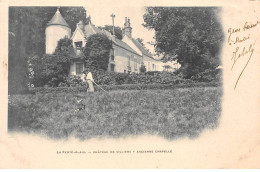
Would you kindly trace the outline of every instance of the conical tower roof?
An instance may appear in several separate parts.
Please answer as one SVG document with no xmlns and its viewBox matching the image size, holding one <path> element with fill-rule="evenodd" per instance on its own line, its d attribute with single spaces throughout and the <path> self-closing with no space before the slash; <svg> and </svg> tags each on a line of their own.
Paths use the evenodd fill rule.
<svg viewBox="0 0 260 172">
<path fill-rule="evenodd" d="M 60 13 L 59 8 L 58 8 L 55 14 L 52 18 L 48 23 L 47 26 L 54 25 L 60 25 L 65 26 L 69 28 L 69 26 Z"/>
</svg>

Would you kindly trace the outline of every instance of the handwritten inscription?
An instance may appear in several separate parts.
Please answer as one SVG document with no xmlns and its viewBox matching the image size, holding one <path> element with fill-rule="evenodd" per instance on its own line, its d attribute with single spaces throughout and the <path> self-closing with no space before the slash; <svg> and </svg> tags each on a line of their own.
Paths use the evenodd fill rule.
<svg viewBox="0 0 260 172">
<path fill-rule="evenodd" d="M 234 50 L 232 53 L 232 59 L 231 57 L 232 65 L 231 70 L 233 70 L 233 69 L 241 58 L 247 58 L 245 64 L 244 64 L 238 77 L 235 84 L 234 89 L 236 89 L 238 83 L 241 77 L 248 65 L 254 53 L 255 49 L 254 44 L 255 46 L 255 42 L 253 43 L 252 44 L 251 37 L 252 37 L 250 32 L 260 24 L 260 22 L 258 21 L 257 21 L 254 23 L 245 22 L 244 25 L 240 28 L 229 28 L 228 31 L 228 42 L 229 46 L 235 46 Z"/>
<path fill-rule="evenodd" d="M 233 69 L 234 66 L 238 59 L 249 54 L 250 55 L 250 59 L 254 51 L 254 47 L 253 49 L 254 44 L 253 46 L 251 43 L 249 47 L 243 47 L 243 49 L 244 50 L 240 51 L 241 49 L 240 47 L 236 47 L 236 49 L 233 53 L 232 59 L 230 60 L 233 60 L 233 64 L 231 69 Z"/>
</svg>

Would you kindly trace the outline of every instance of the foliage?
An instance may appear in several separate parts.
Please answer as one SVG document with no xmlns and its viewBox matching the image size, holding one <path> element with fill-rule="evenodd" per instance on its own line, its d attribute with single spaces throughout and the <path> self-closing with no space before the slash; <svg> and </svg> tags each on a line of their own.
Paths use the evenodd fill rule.
<svg viewBox="0 0 260 172">
<path fill-rule="evenodd" d="M 28 58 L 35 58 L 31 60 L 33 61 L 42 57 L 45 52 L 45 30 L 48 21 L 50 21 L 52 17 L 55 13 L 57 9 L 56 7 L 9 7 L 9 53 L 8 58 L 9 64 L 8 83 L 9 94 L 23 92 L 27 89 L 28 78 L 31 81 L 30 74 L 27 75 L 27 63 Z M 86 18 L 86 10 L 82 7 L 61 7 L 60 11 L 64 18 L 70 26 L 72 30 L 74 30 L 78 21 L 83 19 L 86 24 L 89 20 L 89 18 Z"/>
<path fill-rule="evenodd" d="M 165 71 L 169 71 L 169 70 L 173 69 L 173 67 L 169 65 L 165 65 L 163 66 L 165 70 Z"/>
<path fill-rule="evenodd" d="M 189 84 L 205 82 L 211 82 L 216 83 L 221 82 L 221 73 L 217 74 L 214 72 L 210 71 L 195 75 L 195 76 L 190 79 L 185 79 L 182 74 L 182 73 L 165 72 L 151 71 L 144 73 L 137 74 L 135 73 L 128 74 L 126 73 L 121 73 L 109 72 L 102 70 L 98 70 L 93 68 L 89 71 L 91 71 L 95 82 L 99 85 L 106 86 L 106 85 L 111 86 L 117 85 L 136 84 L 138 88 L 139 86 L 137 85 L 154 85 L 159 84 L 172 85 Z M 59 86 L 65 87 L 63 86 L 71 87 L 80 86 L 85 84 L 81 82 L 80 76 L 71 76 L 65 77 L 67 76 L 63 75 L 62 82 L 60 79 L 61 85 Z M 55 82 L 59 80 L 54 80 L 55 84 L 49 84 L 49 85 L 53 86 L 57 86 L 60 84 Z M 47 82 L 42 79 L 41 81 Z M 51 67 L 47 68 L 51 70 Z M 162 89 L 164 88 L 166 87 L 162 87 Z M 133 87 L 132 85 L 131 88 Z"/>
<path fill-rule="evenodd" d="M 163 60 L 167 61 L 176 60 L 181 65 L 182 71 L 185 77 L 190 77 L 194 74 L 201 72 L 207 69 L 215 69 L 220 63 L 219 54 L 221 49 L 221 45 L 223 41 L 223 31 L 219 19 L 218 14 L 221 10 L 219 8 L 211 7 L 197 7 L 193 8 L 181 7 L 174 8 L 168 7 L 147 7 L 144 16 L 144 26 L 155 31 L 155 51 L 159 54 L 163 56 Z"/>
<path fill-rule="evenodd" d="M 42 86 L 46 85 L 54 87 L 58 86 L 60 82 L 65 82 L 70 70 L 70 63 L 71 59 L 75 56 L 75 53 L 72 44 L 72 40 L 68 39 L 70 38 L 65 37 L 59 41 L 54 53 L 51 55 L 48 54 L 41 57 L 37 56 L 32 56 L 27 59 L 29 72 L 30 83 L 31 83 L 36 87 Z"/>
<path fill-rule="evenodd" d="M 197 82 L 199 83 L 193 82 L 189 82 L 191 83 L 168 84 L 132 84 L 112 85 L 102 85 L 102 88 L 106 90 L 106 91 L 135 90 L 170 90 L 180 88 L 202 87 L 219 87 L 222 85 L 218 82 Z M 30 93 L 42 93 L 46 94 L 49 93 L 53 94 L 62 93 L 78 93 L 87 92 L 88 87 L 87 83 L 82 83 L 80 79 L 76 78 L 71 78 L 70 85 L 67 85 L 67 83 L 61 83 L 59 87 L 46 87 L 30 88 Z M 94 85 L 95 89 L 95 91 L 102 92 L 104 92 L 98 86 Z"/>
<path fill-rule="evenodd" d="M 87 42 L 83 51 L 84 55 L 88 65 L 90 65 L 87 67 L 93 67 L 97 69 L 107 70 L 110 56 L 110 52 L 112 48 L 112 44 L 111 40 L 108 39 L 106 35 L 100 34 L 93 34 L 87 38 Z"/>
<path fill-rule="evenodd" d="M 74 31 L 76 28 L 76 24 L 80 21 L 82 21 L 86 26 L 90 21 L 90 16 L 87 17 L 87 12 L 84 7 L 62 7 L 61 6 L 60 11 L 66 22 L 67 22 L 71 29 L 71 31 Z"/>
<path fill-rule="evenodd" d="M 118 26 L 114 26 L 115 34 L 116 38 L 120 40 L 122 40 L 122 36 L 123 38 L 122 33 L 122 29 Z M 104 27 L 100 27 L 98 28 L 102 29 L 109 31 L 112 35 L 113 33 L 113 26 L 111 25 L 106 25 Z"/>
<path fill-rule="evenodd" d="M 30 84 L 29 87 L 38 87 L 43 86 L 46 81 L 43 80 L 43 73 L 44 67 L 43 62 L 43 58 L 37 55 L 33 55 L 26 58 L 27 64 L 27 68 L 28 72 L 27 75 L 28 83 Z"/>
<path fill-rule="evenodd" d="M 80 77 L 81 76 L 77 76 L 73 75 L 68 77 L 67 78 L 64 84 L 59 86 L 63 87 L 65 84 L 65 86 L 70 87 L 75 87 L 82 86 L 88 88 L 88 86 L 87 82 L 83 82 Z"/>
<path fill-rule="evenodd" d="M 66 138 L 73 136 L 84 140 L 98 137 L 102 138 L 111 137 L 123 137 L 147 134 L 157 135 L 169 139 L 174 139 L 182 137 L 197 137 L 204 129 L 211 129 L 217 127 L 221 109 L 221 89 L 216 87 L 212 88 L 205 87 L 201 88 L 182 88 L 170 90 L 116 91 L 105 93 L 99 92 L 91 94 L 83 93 L 70 93 L 44 94 L 39 93 L 35 95 L 12 95 L 9 97 L 8 112 L 8 131 L 28 132 L 32 132 L 36 134 L 46 135 L 52 138 Z M 77 111 L 78 103 L 82 99 L 82 105 L 85 105 L 85 109 Z"/>
<path fill-rule="evenodd" d="M 100 71 L 95 72 L 95 70 L 93 73 L 93 77 L 96 83 L 102 85 L 111 85 L 130 84 L 174 84 L 192 82 L 192 81 L 188 79 L 182 79 L 184 78 L 180 75 L 176 75 L 175 73 L 167 72 L 152 72 L 142 73 L 138 74 L 134 73 L 129 74 L 125 73 L 105 72 L 100 70 Z"/>
<path fill-rule="evenodd" d="M 218 82 L 222 82 L 222 70 L 220 69 L 216 69 L 214 70 L 205 70 L 205 71 L 195 75 L 191 77 L 191 80 L 198 82 L 211 82 L 213 81 Z"/>
</svg>

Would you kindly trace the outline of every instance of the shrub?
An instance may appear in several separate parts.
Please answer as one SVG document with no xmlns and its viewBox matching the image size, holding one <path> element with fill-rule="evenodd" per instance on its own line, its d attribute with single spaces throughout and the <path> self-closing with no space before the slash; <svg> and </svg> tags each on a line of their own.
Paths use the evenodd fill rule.
<svg viewBox="0 0 260 172">
<path fill-rule="evenodd" d="M 92 74 L 95 82 L 99 85 L 115 85 L 136 84 L 168 84 L 172 85 L 179 84 L 187 84 L 197 82 L 217 82 L 221 81 L 221 74 L 220 72 L 216 73 L 215 71 L 206 71 L 202 73 L 196 75 L 190 79 L 185 79 L 181 73 L 177 74 L 176 73 L 163 71 L 163 72 L 154 71 L 145 73 L 138 73 L 140 74 L 132 73 L 130 74 L 126 73 L 122 73 L 108 72 L 103 70 L 97 69 L 92 69 Z M 64 83 L 59 85 L 62 86 L 66 84 L 66 85 L 71 87 L 78 86 L 85 86 L 85 82 L 83 84 L 79 76 L 69 76 Z"/>
<path fill-rule="evenodd" d="M 153 72 L 141 73 L 137 74 L 135 73 L 127 74 L 129 73 L 123 73 L 107 72 L 100 70 L 93 70 L 92 73 L 94 79 L 97 84 L 102 85 L 112 85 L 133 84 L 172 84 L 185 83 L 194 82 L 191 80 L 187 79 L 183 79 L 182 75 L 178 74 L 177 76 L 175 73 L 169 72 L 157 72 L 159 71 Z"/>
<path fill-rule="evenodd" d="M 62 88 L 62 85 L 65 85 L 69 87 L 81 86 L 88 87 L 88 86 L 87 82 L 83 82 L 80 77 L 80 76 L 71 75 L 66 79 L 66 83 L 62 83 L 61 86 Z"/>
<path fill-rule="evenodd" d="M 217 69 L 211 70 L 207 69 L 209 70 L 206 70 L 203 72 L 197 74 L 191 77 L 192 80 L 198 82 L 210 82 L 214 81 L 217 82 L 221 82 L 222 80 L 222 71 L 221 69 Z"/>
<path fill-rule="evenodd" d="M 169 84 L 133 84 L 113 85 L 104 85 L 100 86 L 105 90 L 107 91 L 124 90 L 145 90 L 160 89 L 162 90 L 179 88 L 200 87 L 213 87 L 220 86 L 220 83 L 218 82 L 202 83 L 196 83 L 192 82 L 194 83 L 189 83 Z M 33 93 L 46 93 L 44 94 L 51 93 L 58 93 L 62 92 L 69 93 L 74 93 L 87 92 L 87 88 L 88 88 L 86 85 L 84 86 L 77 84 L 77 86 L 63 87 L 58 87 L 54 88 L 50 87 L 46 87 L 30 88 L 30 92 Z M 94 84 L 95 90 L 96 91 L 102 91 L 100 88 L 95 85 Z"/>
<path fill-rule="evenodd" d="M 95 68 L 100 69 L 107 70 L 108 65 L 110 56 L 110 52 L 112 48 L 112 44 L 111 40 L 108 39 L 106 35 L 102 34 L 93 34 L 87 38 L 87 42 L 84 48 L 83 52 L 85 57 L 89 62 L 88 65 L 90 62 L 92 66 L 95 66 Z"/>
</svg>

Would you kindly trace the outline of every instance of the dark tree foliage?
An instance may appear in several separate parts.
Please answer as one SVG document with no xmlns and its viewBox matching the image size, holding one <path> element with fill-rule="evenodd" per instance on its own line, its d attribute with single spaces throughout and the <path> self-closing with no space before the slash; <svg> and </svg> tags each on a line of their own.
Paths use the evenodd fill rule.
<svg viewBox="0 0 260 172">
<path fill-rule="evenodd" d="M 40 87 L 46 85 L 53 86 L 57 86 L 61 82 L 65 82 L 65 80 L 69 73 L 70 67 L 70 62 L 73 57 L 75 57 L 75 53 L 72 44 L 72 40 L 66 37 L 60 40 L 59 41 L 57 47 L 52 55 L 43 55 L 42 58 L 34 58 L 36 57 L 30 58 L 30 62 L 33 73 L 32 82 L 36 87 Z"/>
<path fill-rule="evenodd" d="M 144 46 L 143 40 L 144 39 L 140 38 L 135 39 L 143 46 Z"/>
<path fill-rule="evenodd" d="M 158 54 L 163 56 L 163 60 L 166 61 L 177 60 L 177 62 L 181 64 L 181 69 L 186 77 L 190 77 L 195 74 L 208 69 L 214 69 L 221 64 L 219 56 L 223 40 L 223 31 L 217 14 L 220 12 L 220 8 L 210 7 L 197 7 L 193 8 L 187 7 L 176 8 L 166 7 L 147 7 L 144 16 L 144 26 L 155 31 L 155 50 Z"/>
<path fill-rule="evenodd" d="M 116 26 L 114 27 L 115 31 L 115 35 L 117 39 L 122 40 L 122 36 L 123 38 L 122 33 L 122 29 L 118 26 Z M 99 28 L 109 31 L 112 35 L 113 33 L 113 26 L 111 25 L 106 25 L 103 27 L 99 27 Z"/>
<path fill-rule="evenodd" d="M 107 70 L 110 56 L 110 51 L 112 48 L 112 42 L 105 35 L 101 34 L 93 34 L 87 38 L 87 42 L 83 51 L 84 53 L 87 65 L 90 66 L 94 67 L 97 69 Z"/>
<path fill-rule="evenodd" d="M 26 85 L 29 79 L 27 73 L 28 69 L 27 62 L 28 57 L 33 58 L 35 62 L 35 60 L 41 57 L 45 54 L 45 29 L 47 25 L 47 22 L 51 20 L 57 9 L 57 7 L 10 7 L 9 10 L 9 67 L 8 76 L 9 90 L 9 94 L 16 93 L 21 93 L 26 91 Z M 86 23 L 89 23 L 89 18 L 86 18 L 86 10 L 82 7 L 61 7 L 60 10 L 62 15 L 69 25 L 73 31 L 75 28 L 78 21 L 82 20 Z"/>
</svg>

